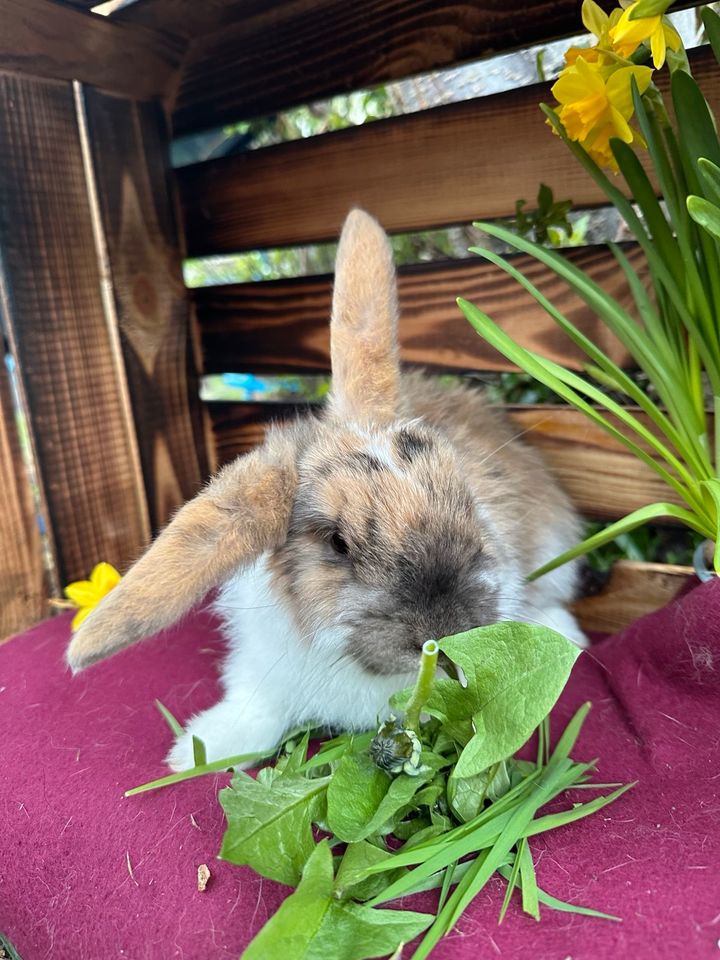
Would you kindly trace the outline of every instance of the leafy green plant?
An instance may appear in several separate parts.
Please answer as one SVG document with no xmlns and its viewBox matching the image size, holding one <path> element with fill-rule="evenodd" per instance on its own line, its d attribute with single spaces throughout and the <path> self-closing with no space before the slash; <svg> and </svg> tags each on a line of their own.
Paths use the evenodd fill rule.
<svg viewBox="0 0 720 960">
<path fill-rule="evenodd" d="M 475 225 L 514 250 L 531 255 L 569 285 L 621 341 L 649 382 L 645 391 L 572 323 L 512 262 L 481 246 L 471 249 L 515 278 L 587 357 L 586 379 L 513 342 L 483 311 L 461 299 L 459 305 L 475 329 L 503 355 L 589 417 L 659 475 L 674 494 L 674 501 L 646 505 L 587 539 L 533 574 L 537 576 L 649 521 L 672 517 L 716 544 L 713 566 L 720 573 L 720 226 L 720 144 L 711 110 L 691 74 L 679 40 L 657 12 L 669 3 L 635 4 L 608 17 L 590 0 L 584 0 L 583 15 L 599 39 L 590 51 L 577 50 L 553 90 L 562 101 L 558 111 L 541 105 L 550 124 L 623 217 L 648 260 L 649 291 L 618 245 L 610 245 L 619 267 L 627 279 L 635 303 L 634 315 L 577 267 L 557 253 L 512 232 L 500 224 L 482 223 Z M 649 80 L 650 69 L 623 59 L 633 49 L 635 59 L 647 55 L 634 37 L 647 34 L 655 58 L 659 41 L 678 47 L 669 61 L 676 122 L 671 123 L 661 93 Z M 720 59 L 720 17 L 706 8 L 702 16 L 716 56 Z M 629 142 L 645 142 L 662 200 Z M 598 160 L 619 169 L 640 213 L 600 167 Z M 597 129 L 578 124 L 583 105 L 591 101 L 599 119 Z M 618 394 L 641 411 L 642 417 L 615 399 Z M 644 17 L 640 34 L 632 24 L 637 15 Z M 626 119 L 634 114 L 639 130 L 629 127 Z M 587 100 L 582 100 L 582 84 L 587 84 Z M 715 406 L 715 429 L 709 406 Z"/>
<path fill-rule="evenodd" d="M 294 960 L 328 957 L 361 960 L 400 951 L 404 943 L 425 932 L 412 960 L 426 958 L 439 939 L 453 928 L 470 902 L 496 873 L 508 881 L 499 919 L 503 919 L 515 890 L 519 891 L 523 910 L 539 920 L 541 906 L 616 920 L 592 909 L 561 902 L 537 886 L 530 838 L 594 813 L 619 797 L 628 786 L 591 783 L 596 762 L 580 763 L 569 758 L 590 705 L 581 707 L 551 751 L 548 713 L 561 692 L 580 650 L 549 628 L 503 622 L 425 645 L 415 686 L 390 698 L 395 713 L 377 732 L 343 734 L 324 741 L 313 755 L 309 750 L 311 730 L 293 733 L 254 778 L 238 768 L 220 798 L 228 822 L 219 856 L 233 863 L 247 865 L 263 876 L 296 888 L 246 949 L 245 958 Z M 197 767 L 127 791 L 131 795 L 257 759 L 239 756 Z M 435 888 L 440 891 L 435 915 L 380 907 L 399 898 Z M 578 788 L 608 788 L 612 791 L 551 814 L 539 812 L 553 799 Z M 513 758 L 537 728 L 538 740 L 535 760 Z M 435 676 L 438 655 L 443 656 L 447 676 Z M 174 734 L 178 723 L 161 707 Z"/>
<path fill-rule="evenodd" d="M 553 245 L 559 244 L 559 231 L 563 231 L 567 238 L 571 236 L 573 228 L 567 217 L 572 205 L 572 200 L 556 201 L 551 188 L 545 184 L 541 184 L 538 191 L 536 208 L 530 211 L 526 211 L 527 201 L 521 198 L 515 202 L 515 215 L 506 221 L 507 227 L 522 237 L 533 237 L 538 244 Z M 553 236 L 557 241 L 553 244 Z"/>
</svg>

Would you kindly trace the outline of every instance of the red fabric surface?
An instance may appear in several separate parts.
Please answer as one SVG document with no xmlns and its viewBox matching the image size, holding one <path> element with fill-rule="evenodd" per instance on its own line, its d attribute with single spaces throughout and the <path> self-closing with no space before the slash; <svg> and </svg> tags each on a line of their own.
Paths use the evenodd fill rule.
<svg viewBox="0 0 720 960">
<path fill-rule="evenodd" d="M 123 790 L 164 772 L 162 762 L 171 738 L 152 701 L 158 697 L 182 720 L 218 697 L 217 660 L 222 648 L 210 615 L 198 612 L 182 625 L 72 679 L 62 662 L 70 628 L 68 617 L 46 622 L 0 648 L 0 741 L 2 780 L 0 795 L 0 926 L 26 960 L 46 958 L 204 958 L 236 957 L 282 900 L 285 888 L 215 859 L 224 826 L 216 795 L 229 776 L 208 777 L 152 794 L 123 800 Z M 609 781 L 639 779 L 639 785 L 606 811 L 534 841 L 540 885 L 556 896 L 623 916 L 622 925 L 545 910 L 540 925 L 523 915 L 515 902 L 503 926 L 496 926 L 503 888 L 496 880 L 477 899 L 457 928 L 432 954 L 439 960 L 502 956 L 540 960 L 603 960 L 607 958 L 718 958 L 720 921 L 720 582 L 713 580 L 581 656 L 555 714 L 556 731 L 586 698 L 595 703 L 575 753 L 578 760 L 600 756 L 600 775 Z M 207 862 L 213 875 L 204 894 L 196 890 L 197 866 Z M 419 910 L 432 904 L 432 894 L 408 902 Z"/>
</svg>

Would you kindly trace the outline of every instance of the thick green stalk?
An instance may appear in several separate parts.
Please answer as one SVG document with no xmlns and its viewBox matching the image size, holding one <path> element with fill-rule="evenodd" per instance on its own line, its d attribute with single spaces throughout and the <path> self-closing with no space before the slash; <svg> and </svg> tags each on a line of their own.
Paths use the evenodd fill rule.
<svg viewBox="0 0 720 960">
<path fill-rule="evenodd" d="M 421 709 L 429 698 L 436 670 L 439 652 L 439 645 L 435 640 L 425 641 L 423 646 L 421 660 L 417 678 L 412 696 L 407 706 L 405 722 L 406 727 L 417 733 L 419 726 Z"/>
</svg>

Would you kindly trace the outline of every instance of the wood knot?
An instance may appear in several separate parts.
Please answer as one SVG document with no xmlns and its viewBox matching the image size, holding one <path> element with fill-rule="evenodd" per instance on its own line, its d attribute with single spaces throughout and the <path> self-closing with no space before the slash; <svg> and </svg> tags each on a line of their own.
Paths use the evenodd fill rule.
<svg viewBox="0 0 720 960">
<path fill-rule="evenodd" d="M 158 307 L 158 296 L 154 286 L 147 276 L 141 274 L 134 282 L 132 292 L 133 306 L 145 317 L 152 316 L 156 314 Z"/>
</svg>

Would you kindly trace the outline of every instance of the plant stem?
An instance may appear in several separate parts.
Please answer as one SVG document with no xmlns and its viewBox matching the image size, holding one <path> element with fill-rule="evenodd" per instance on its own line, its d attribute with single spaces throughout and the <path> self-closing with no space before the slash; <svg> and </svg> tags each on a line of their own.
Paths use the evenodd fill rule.
<svg viewBox="0 0 720 960">
<path fill-rule="evenodd" d="M 429 697 L 433 680 L 435 675 L 439 651 L 438 643 L 433 640 L 424 642 L 419 670 L 413 693 L 406 711 L 405 726 L 418 734 L 421 710 Z"/>
</svg>

